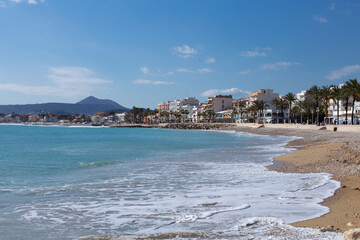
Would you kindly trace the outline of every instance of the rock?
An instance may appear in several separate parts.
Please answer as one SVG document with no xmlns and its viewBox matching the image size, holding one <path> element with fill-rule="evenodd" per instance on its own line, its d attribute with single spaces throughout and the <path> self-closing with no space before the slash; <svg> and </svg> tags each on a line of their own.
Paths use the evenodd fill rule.
<svg viewBox="0 0 360 240">
<path fill-rule="evenodd" d="M 353 223 L 351 222 L 349 222 L 345 225 L 349 226 L 353 226 Z"/>
<path fill-rule="evenodd" d="M 343 236 L 343 240 L 360 240 L 360 228 L 354 228 L 356 229 L 351 229 L 345 232 L 344 232 Z"/>
<path fill-rule="evenodd" d="M 353 187 L 352 190 L 359 190 L 359 188 L 357 187 Z"/>
<path fill-rule="evenodd" d="M 346 188 L 346 185 L 342 185 L 341 188 Z"/>
</svg>

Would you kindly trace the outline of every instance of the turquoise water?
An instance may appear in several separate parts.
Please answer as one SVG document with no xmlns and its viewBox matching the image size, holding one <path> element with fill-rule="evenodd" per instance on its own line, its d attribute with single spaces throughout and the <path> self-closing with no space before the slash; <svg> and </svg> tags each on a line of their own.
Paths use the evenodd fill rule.
<svg viewBox="0 0 360 240">
<path fill-rule="evenodd" d="M 109 234 L 133 237 L 182 232 L 188 232 L 216 236 L 223 239 L 240 238 L 246 239 L 256 232 L 261 232 L 262 236 L 266 236 L 269 226 L 282 226 L 296 239 L 334 239 L 334 235 L 328 236 L 324 233 L 314 233 L 309 230 L 290 229 L 286 223 L 313 217 L 326 213 L 328 209 L 317 204 L 324 198 L 331 195 L 339 185 L 326 174 L 284 174 L 268 171 L 265 166 L 271 164 L 271 157 L 290 151 L 282 147 L 290 138 L 261 136 L 237 133 L 208 131 L 188 131 L 157 129 L 134 129 L 22 126 L 0 125 L 0 239 L 77 239 L 84 236 Z M 250 229 L 244 222 L 255 221 Z"/>
</svg>

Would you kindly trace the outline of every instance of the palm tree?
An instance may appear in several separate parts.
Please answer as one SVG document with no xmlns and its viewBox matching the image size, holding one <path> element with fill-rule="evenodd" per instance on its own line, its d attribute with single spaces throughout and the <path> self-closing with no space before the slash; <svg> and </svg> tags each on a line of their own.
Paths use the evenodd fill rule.
<svg viewBox="0 0 360 240">
<path fill-rule="evenodd" d="M 337 125 L 339 125 L 339 116 L 340 106 L 340 102 L 342 98 L 342 89 L 335 85 L 332 85 L 330 88 L 331 91 L 330 98 L 333 100 L 337 107 Z"/>
<path fill-rule="evenodd" d="M 290 123 L 290 113 L 292 108 L 292 104 L 296 101 L 296 97 L 295 94 L 294 94 L 290 92 L 286 94 L 284 98 L 287 101 L 289 108 L 288 122 Z"/>
<path fill-rule="evenodd" d="M 303 121 L 303 113 L 306 109 L 306 102 L 304 101 L 299 101 L 296 103 L 296 107 L 297 106 L 300 113 L 300 122 L 302 125 Z"/>
<path fill-rule="evenodd" d="M 271 103 L 275 108 L 277 113 L 276 116 L 277 114 L 277 123 L 279 123 L 278 114 L 278 110 L 280 109 L 279 104 L 279 99 L 275 98 L 274 98 Z"/>
<path fill-rule="evenodd" d="M 175 119 L 175 123 L 177 123 L 179 118 L 181 115 L 178 111 L 177 111 L 173 113 Z"/>
<path fill-rule="evenodd" d="M 327 124 L 328 122 L 328 106 L 330 101 L 331 95 L 331 91 L 330 87 L 326 86 L 322 86 L 322 88 L 320 90 L 320 96 L 322 100 L 324 106 L 326 121 Z"/>
<path fill-rule="evenodd" d="M 261 100 L 261 101 L 256 100 L 253 104 L 254 108 L 254 109 L 257 113 L 258 118 L 258 122 L 259 124 L 262 117 L 263 119 L 263 113 L 266 107 L 266 106 L 265 102 Z"/>
<path fill-rule="evenodd" d="M 317 125 L 320 125 L 319 120 L 319 107 L 321 96 L 321 92 L 318 86 L 316 85 L 315 85 L 308 90 L 307 90 L 306 94 L 311 97 L 315 101 L 316 107 L 317 116 L 316 119 Z"/>
<path fill-rule="evenodd" d="M 349 90 L 351 93 L 352 99 L 353 101 L 352 106 L 351 123 L 353 126 L 354 115 L 355 101 L 359 100 L 360 90 L 360 85 L 357 79 L 351 79 L 344 84 L 348 85 Z"/>
<path fill-rule="evenodd" d="M 348 122 L 348 108 L 351 96 L 352 96 L 353 92 L 351 88 L 352 87 L 347 84 L 343 85 L 341 89 L 342 89 L 342 100 L 346 101 L 345 102 L 345 123 L 347 126 Z"/>
</svg>

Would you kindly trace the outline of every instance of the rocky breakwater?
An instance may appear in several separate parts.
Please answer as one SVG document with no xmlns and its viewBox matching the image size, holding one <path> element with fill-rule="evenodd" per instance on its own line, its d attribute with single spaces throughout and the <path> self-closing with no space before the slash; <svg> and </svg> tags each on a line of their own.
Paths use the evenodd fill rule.
<svg viewBox="0 0 360 240">
<path fill-rule="evenodd" d="M 229 123 L 171 123 L 162 127 L 162 128 L 169 129 L 173 129 L 192 130 L 217 130 L 229 127 L 232 127 L 236 125 Z"/>
</svg>

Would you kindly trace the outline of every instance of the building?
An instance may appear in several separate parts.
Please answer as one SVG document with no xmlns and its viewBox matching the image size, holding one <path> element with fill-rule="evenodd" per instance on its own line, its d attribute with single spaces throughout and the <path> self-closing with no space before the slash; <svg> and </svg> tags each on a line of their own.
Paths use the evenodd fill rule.
<svg viewBox="0 0 360 240">
<path fill-rule="evenodd" d="M 216 122 L 220 122 L 231 123 L 233 122 L 233 111 L 231 108 L 230 110 L 220 111 L 221 112 L 216 112 L 215 118 Z"/>
<path fill-rule="evenodd" d="M 203 111 L 213 110 L 215 113 L 218 112 L 231 109 L 232 111 L 232 101 L 233 103 L 232 95 L 215 95 L 217 96 L 210 97 L 208 98 L 206 103 L 203 107 Z"/>
<path fill-rule="evenodd" d="M 169 109 L 170 103 L 168 100 L 167 102 L 163 102 L 159 104 L 158 105 L 158 111 L 159 113 L 164 112 L 169 112 Z"/>
<path fill-rule="evenodd" d="M 259 90 L 253 93 L 250 93 L 249 101 L 249 105 L 251 105 L 256 101 L 262 101 L 266 104 L 270 106 L 272 103 L 273 99 L 277 99 L 279 98 L 279 94 L 273 92 L 273 89 L 259 89 Z"/>
</svg>

